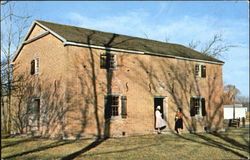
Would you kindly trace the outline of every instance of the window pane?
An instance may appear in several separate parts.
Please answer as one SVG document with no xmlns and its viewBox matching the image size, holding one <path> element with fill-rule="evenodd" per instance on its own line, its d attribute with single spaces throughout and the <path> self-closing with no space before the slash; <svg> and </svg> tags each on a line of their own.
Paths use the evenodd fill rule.
<svg viewBox="0 0 250 160">
<path fill-rule="evenodd" d="M 111 99 L 111 115 L 114 116 L 118 116 L 118 112 L 119 102 L 119 96 L 113 96 L 112 94 Z"/>
<path fill-rule="evenodd" d="M 118 105 L 118 100 L 119 100 L 117 96 L 113 96 L 112 99 L 112 105 Z"/>
<path fill-rule="evenodd" d="M 112 116 L 118 116 L 118 106 L 112 106 L 111 108 L 112 112 Z"/>
</svg>

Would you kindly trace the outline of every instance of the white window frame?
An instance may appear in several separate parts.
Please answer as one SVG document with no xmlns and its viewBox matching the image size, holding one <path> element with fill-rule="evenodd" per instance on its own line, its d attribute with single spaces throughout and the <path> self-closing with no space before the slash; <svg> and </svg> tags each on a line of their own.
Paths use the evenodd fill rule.
<svg viewBox="0 0 250 160">
<path fill-rule="evenodd" d="M 35 75 L 38 75 L 39 74 L 40 62 L 40 58 L 38 57 L 36 58 L 35 59 Z"/>
<path fill-rule="evenodd" d="M 202 64 L 196 63 L 195 66 L 195 77 L 200 78 L 206 78 L 206 76 L 204 77 L 202 77 L 202 66 L 206 66 L 205 67 L 207 66 Z M 196 75 L 196 65 L 198 65 L 199 69 L 198 71 L 198 75 Z"/>
</svg>

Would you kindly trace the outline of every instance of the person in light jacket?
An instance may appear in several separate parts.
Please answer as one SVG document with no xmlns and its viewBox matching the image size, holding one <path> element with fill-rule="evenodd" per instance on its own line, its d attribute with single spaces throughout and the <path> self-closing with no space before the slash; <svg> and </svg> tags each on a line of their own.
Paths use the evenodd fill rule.
<svg viewBox="0 0 250 160">
<path fill-rule="evenodd" d="M 166 122 L 163 118 L 162 120 L 162 113 L 160 112 L 161 106 L 157 106 L 155 113 L 156 121 L 156 128 L 159 135 L 161 132 L 161 128 L 165 127 L 166 126 Z"/>
</svg>

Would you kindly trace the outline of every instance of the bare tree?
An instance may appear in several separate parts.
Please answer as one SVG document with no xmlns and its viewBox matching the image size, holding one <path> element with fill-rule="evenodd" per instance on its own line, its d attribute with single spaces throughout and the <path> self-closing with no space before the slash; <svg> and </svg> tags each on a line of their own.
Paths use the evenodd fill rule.
<svg viewBox="0 0 250 160">
<path fill-rule="evenodd" d="M 236 102 L 243 105 L 243 106 L 248 107 L 249 107 L 249 97 L 240 95 L 236 97 Z"/>
<path fill-rule="evenodd" d="M 215 33 L 212 38 L 206 42 L 205 43 L 201 43 L 201 41 L 193 41 L 193 40 L 188 44 L 188 48 L 189 47 L 193 49 L 197 49 L 200 48 L 199 51 L 204 54 L 217 58 L 222 57 L 224 57 L 224 54 L 228 52 L 230 48 L 234 47 L 238 47 L 236 45 L 228 44 L 227 44 L 223 38 L 223 35 L 220 33 Z"/>
<path fill-rule="evenodd" d="M 11 120 L 12 116 L 11 112 L 12 90 L 12 66 L 11 62 L 12 58 L 20 43 L 28 26 L 27 26 L 30 19 L 30 16 L 19 16 L 19 15 L 15 13 L 15 4 L 14 2 L 4 1 L 6 2 L 1 2 L 2 15 L 1 16 L 1 25 L 5 26 L 1 28 L 1 40 L 2 44 L 1 49 L 1 102 L 5 101 L 6 101 L 6 105 L 5 106 L 1 103 L 1 104 L 2 109 L 7 106 L 7 112 L 5 112 L 2 116 L 3 123 L 8 123 L 2 126 L 7 126 L 8 127 L 4 129 L 8 133 L 12 132 L 11 131 L 12 125 Z"/>
<path fill-rule="evenodd" d="M 226 97 L 227 98 L 233 103 L 234 102 L 236 97 L 240 94 L 240 90 L 239 89 L 234 86 L 236 85 L 232 85 L 231 84 L 224 86 L 224 93 Z"/>
</svg>

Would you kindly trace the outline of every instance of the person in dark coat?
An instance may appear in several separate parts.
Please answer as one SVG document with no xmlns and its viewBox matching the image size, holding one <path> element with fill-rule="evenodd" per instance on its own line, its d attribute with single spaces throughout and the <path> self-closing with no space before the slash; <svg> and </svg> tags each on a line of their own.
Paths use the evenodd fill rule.
<svg viewBox="0 0 250 160">
<path fill-rule="evenodd" d="M 178 134 L 182 134 L 183 130 L 183 115 L 181 107 L 180 109 L 179 107 L 175 117 L 175 129 Z"/>
</svg>

